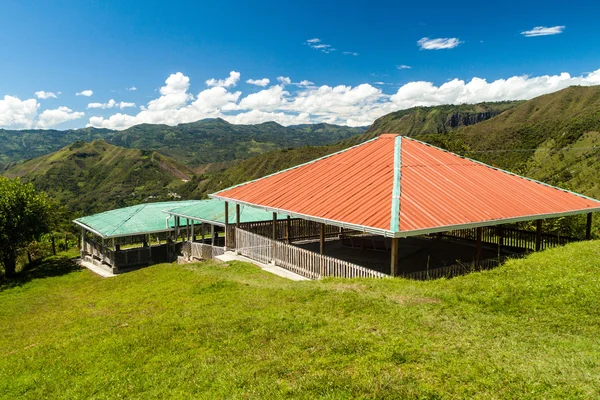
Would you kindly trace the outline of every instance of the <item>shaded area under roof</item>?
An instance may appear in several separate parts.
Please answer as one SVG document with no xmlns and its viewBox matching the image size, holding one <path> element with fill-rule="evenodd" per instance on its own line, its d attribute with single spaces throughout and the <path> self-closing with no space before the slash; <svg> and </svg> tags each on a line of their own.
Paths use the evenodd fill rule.
<svg viewBox="0 0 600 400">
<path fill-rule="evenodd" d="M 163 212 L 164 209 L 191 205 L 202 201 L 196 200 L 191 200 L 187 201 L 179 201 L 148 203 L 117 209 L 79 218 L 72 222 L 104 238 L 122 237 L 168 231 L 174 228 L 174 218 L 167 219 L 170 217 Z"/>
<path fill-rule="evenodd" d="M 385 134 L 377 138 L 334 154 L 271 175 L 211 194 L 211 198 L 258 207 L 271 212 L 278 212 L 323 223 L 356 229 L 392 237 L 403 237 L 449 230 L 563 216 L 600 211 L 600 201 L 513 174 L 455 154 L 419 141 L 394 134 Z"/>
<path fill-rule="evenodd" d="M 210 199 L 195 202 L 191 204 L 183 205 L 175 208 L 171 207 L 163 211 L 166 213 L 172 215 L 221 226 L 225 226 L 225 215 L 224 202 L 220 200 Z M 274 213 L 257 208 L 242 205 L 240 208 L 240 222 L 271 221 Z M 236 220 L 235 206 L 231 203 L 229 206 L 228 224 L 235 224 Z M 288 215 L 279 213 L 276 219 L 285 219 Z"/>
</svg>

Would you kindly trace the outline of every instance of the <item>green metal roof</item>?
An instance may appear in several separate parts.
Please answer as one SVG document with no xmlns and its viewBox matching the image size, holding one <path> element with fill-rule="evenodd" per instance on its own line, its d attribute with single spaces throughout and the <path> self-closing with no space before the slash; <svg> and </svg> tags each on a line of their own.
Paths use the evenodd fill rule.
<svg viewBox="0 0 600 400">
<path fill-rule="evenodd" d="M 192 204 L 175 207 L 165 208 L 165 213 L 181 217 L 223 226 L 225 223 L 225 215 L 224 202 L 220 200 L 210 199 L 196 202 Z M 240 205 L 240 222 L 267 221 L 272 220 L 273 216 L 272 212 L 248 206 Z M 230 203 L 229 210 L 229 224 L 235 224 L 236 220 L 235 206 Z M 283 219 L 287 218 L 287 214 L 278 214 L 277 219 Z"/>
<path fill-rule="evenodd" d="M 198 200 L 192 200 L 188 201 L 177 201 L 150 203 L 117 209 L 76 219 L 73 222 L 105 238 L 128 236 L 168 231 L 174 227 L 174 217 L 168 220 L 168 216 L 162 210 L 173 208 L 178 208 L 184 206 L 190 206 L 202 202 Z M 179 224 L 185 227 L 185 220 Z"/>
</svg>

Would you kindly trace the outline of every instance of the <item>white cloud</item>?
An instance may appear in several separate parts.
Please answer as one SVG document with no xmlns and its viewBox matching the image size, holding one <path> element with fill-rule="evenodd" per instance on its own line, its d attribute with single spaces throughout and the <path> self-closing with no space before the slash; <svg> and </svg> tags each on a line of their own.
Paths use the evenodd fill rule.
<svg viewBox="0 0 600 400">
<path fill-rule="evenodd" d="M 5 95 L 3 99 L 0 98 L 0 127 L 12 129 L 22 129 L 31 128 L 35 119 L 39 105 L 36 99 L 28 99 L 23 101 L 16 97 Z"/>
<path fill-rule="evenodd" d="M 235 71 L 231 71 L 228 78 L 221 80 L 222 79 L 217 80 L 213 78 L 206 81 L 206 84 L 211 87 L 231 87 L 236 85 L 240 78 L 240 73 Z"/>
<path fill-rule="evenodd" d="M 417 41 L 418 46 L 423 50 L 430 50 L 451 49 L 456 47 L 462 42 L 457 38 L 441 38 L 431 39 L 427 37 L 424 37 Z"/>
<path fill-rule="evenodd" d="M 373 85 L 393 85 L 388 82 L 378 82 L 353 86 L 342 85 L 334 86 L 317 86 L 307 81 L 292 83 L 289 77 L 278 77 L 277 84 L 242 97 L 242 91 L 235 91 L 223 86 L 215 86 L 202 91 L 193 97 L 189 92 L 189 78 L 181 73 L 171 75 L 160 90 L 161 96 L 152 100 L 135 115 L 117 113 L 107 118 L 96 116 L 89 118 L 89 126 L 123 129 L 142 123 L 158 123 L 172 125 L 195 121 L 200 119 L 220 117 L 234 123 L 254 124 L 269 121 L 275 121 L 284 125 L 323 122 L 354 126 L 367 126 L 377 118 L 392 111 L 418 106 L 472 103 L 492 101 L 528 99 L 565 88 L 572 85 L 600 85 L 600 70 L 580 76 L 572 76 L 567 73 L 534 77 L 526 76 L 515 76 L 490 82 L 477 76 L 468 81 L 454 79 L 439 85 L 424 81 L 409 82 L 390 95 Z M 34 106 L 33 115 L 25 119 L 25 125 L 34 118 L 36 100 L 31 100 Z"/>
<path fill-rule="evenodd" d="M 547 27 L 541 26 L 537 26 L 533 28 L 533 29 L 521 32 L 521 34 L 527 37 L 545 36 L 550 35 L 554 35 L 559 34 L 563 32 L 566 26 L 559 26 Z"/>
<path fill-rule="evenodd" d="M 246 83 L 254 85 L 263 87 L 267 86 L 270 82 L 271 81 L 267 78 L 262 78 L 264 79 L 248 79 L 246 82 Z"/>
<path fill-rule="evenodd" d="M 57 94 L 53 93 L 54 92 L 37 91 L 36 93 L 35 91 L 35 96 L 39 99 L 57 98 Z M 57 93 L 60 94 L 60 92 Z"/>
<path fill-rule="evenodd" d="M 106 103 L 97 103 L 99 102 L 89 103 L 87 106 L 88 109 L 103 109 L 118 108 L 122 109 L 126 108 L 135 107 L 135 103 L 131 102 L 117 102 L 113 99 L 111 99 Z"/>
<path fill-rule="evenodd" d="M 46 110 L 41 113 L 35 127 L 45 129 L 50 128 L 65 122 L 73 120 L 78 119 L 84 116 L 84 112 L 76 112 L 65 106 L 58 107 L 60 108 L 50 110 Z"/>
<path fill-rule="evenodd" d="M 282 86 L 288 85 L 291 84 L 291 79 L 288 77 L 279 76 L 278 78 L 277 76 L 277 81 L 279 81 Z"/>
<path fill-rule="evenodd" d="M 125 89 L 128 91 L 135 91 L 138 89 L 134 86 L 130 87 Z"/>
<path fill-rule="evenodd" d="M 408 65 L 398 65 L 397 68 L 398 69 L 400 70 L 405 69 L 411 69 L 412 67 Z"/>
<path fill-rule="evenodd" d="M 334 49 L 330 44 L 321 43 L 323 42 L 318 38 L 314 38 L 306 41 L 305 44 L 314 49 L 319 50 L 324 53 L 328 54 L 331 52 L 336 51 L 335 47 Z"/>
<path fill-rule="evenodd" d="M 93 91 L 91 90 L 84 90 L 80 92 L 77 92 L 76 95 L 78 96 L 82 96 L 89 97 L 93 95 Z"/>
<path fill-rule="evenodd" d="M 360 54 L 356 52 L 350 52 L 346 51 L 342 53 L 344 54 L 342 55 L 348 55 L 357 56 Z"/>
</svg>

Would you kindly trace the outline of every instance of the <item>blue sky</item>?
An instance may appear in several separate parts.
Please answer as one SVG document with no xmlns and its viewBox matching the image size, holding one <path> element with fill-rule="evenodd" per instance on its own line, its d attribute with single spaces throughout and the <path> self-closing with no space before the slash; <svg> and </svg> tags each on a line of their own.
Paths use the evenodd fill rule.
<svg viewBox="0 0 600 400">
<path fill-rule="evenodd" d="M 600 4 L 591 1 L 569 3 L 549 1 L 489 2 L 345 2 L 307 1 L 300 2 L 116 1 L 48 1 L 44 2 L 1 0 L 0 27 L 0 128 L 72 128 L 90 125 L 122 129 L 142 121 L 173 124 L 209 117 L 224 117 L 232 122 L 255 123 L 272 120 L 285 124 L 322 121 L 350 125 L 367 125 L 382 114 L 411 106 L 529 98 L 574 84 L 600 84 L 599 30 Z M 264 86 L 247 83 L 248 79 L 261 80 L 267 78 L 270 82 Z M 75 95 L 89 89 L 92 96 Z"/>
</svg>

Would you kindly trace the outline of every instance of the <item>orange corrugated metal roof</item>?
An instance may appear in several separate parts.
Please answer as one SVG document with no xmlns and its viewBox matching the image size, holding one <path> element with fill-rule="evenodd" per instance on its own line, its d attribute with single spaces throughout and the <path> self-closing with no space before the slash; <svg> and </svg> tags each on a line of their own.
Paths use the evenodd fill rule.
<svg viewBox="0 0 600 400">
<path fill-rule="evenodd" d="M 525 178 L 459 156 L 416 140 L 392 134 L 385 134 L 375 139 L 335 154 L 259 179 L 221 191 L 210 196 L 216 198 L 298 216 L 335 225 L 351 227 L 389 236 L 409 236 L 413 234 L 440 231 L 457 227 L 477 226 L 528 219 L 544 218 L 600 210 L 599 201 Z"/>
</svg>

